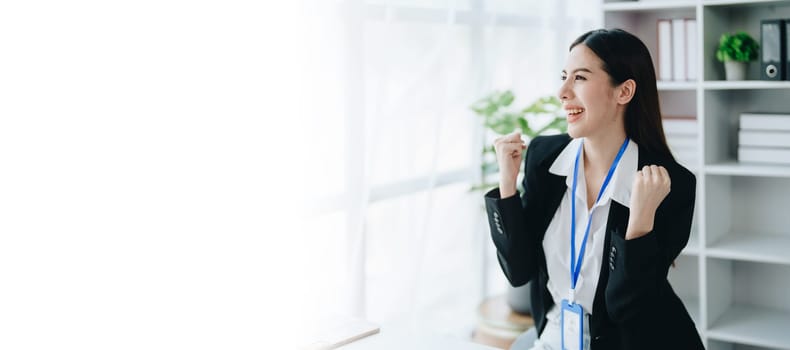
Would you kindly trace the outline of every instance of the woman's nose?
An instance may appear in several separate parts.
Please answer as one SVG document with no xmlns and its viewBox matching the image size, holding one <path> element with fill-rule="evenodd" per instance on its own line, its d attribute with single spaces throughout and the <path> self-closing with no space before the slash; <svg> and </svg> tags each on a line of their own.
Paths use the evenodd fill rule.
<svg viewBox="0 0 790 350">
<path fill-rule="evenodd" d="M 563 101 L 567 100 L 571 98 L 571 92 L 568 86 L 568 79 L 564 80 L 566 81 L 563 81 L 557 93 L 558 98 L 562 101 Z"/>
</svg>

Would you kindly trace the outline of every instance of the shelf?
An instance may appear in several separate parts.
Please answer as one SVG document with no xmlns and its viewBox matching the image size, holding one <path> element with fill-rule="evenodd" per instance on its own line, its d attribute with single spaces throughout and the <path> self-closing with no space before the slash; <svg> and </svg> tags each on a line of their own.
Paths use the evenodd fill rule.
<svg viewBox="0 0 790 350">
<path fill-rule="evenodd" d="M 706 256 L 714 258 L 766 263 L 785 264 L 790 265 L 790 257 L 787 253 L 790 249 L 790 236 L 766 234 L 742 233 L 730 233 L 711 245 L 706 250 Z"/>
<path fill-rule="evenodd" d="M 668 9 L 694 9 L 696 6 L 696 1 L 666 1 L 644 2 L 618 2 L 604 3 L 603 8 L 605 12 L 626 11 L 648 11 Z"/>
<path fill-rule="evenodd" d="M 687 90 L 692 91 L 696 89 L 697 81 L 657 81 L 657 87 L 659 91 L 680 91 Z"/>
<path fill-rule="evenodd" d="M 725 162 L 723 163 L 713 164 L 705 166 L 705 173 L 709 175 L 747 176 L 778 177 L 790 177 L 790 166 L 778 165 L 770 165 L 754 164 L 734 162 Z"/>
<path fill-rule="evenodd" d="M 762 5 L 787 4 L 786 0 L 711 0 L 707 1 L 703 1 L 703 6 L 741 6 L 758 5 Z"/>
<path fill-rule="evenodd" d="M 766 308 L 741 305 L 735 305 L 726 311 L 706 332 L 709 339 L 780 349 L 790 349 L 790 313 Z"/>
<path fill-rule="evenodd" d="M 650 0 L 628 1 L 605 0 L 603 7 L 604 27 L 619 27 L 641 37 L 655 59 L 658 52 L 658 19 L 696 18 L 697 81 L 657 81 L 662 111 L 665 115 L 694 116 L 699 123 L 696 135 L 680 142 L 680 158 L 694 164 L 681 163 L 697 176 L 699 196 L 690 238 L 667 277 L 694 321 L 704 343 L 713 348 L 790 349 L 790 302 L 785 295 L 790 288 L 790 232 L 787 227 L 786 208 L 790 203 L 790 164 L 784 165 L 754 162 L 739 162 L 736 155 L 740 114 L 748 112 L 789 113 L 790 81 L 760 81 L 760 61 L 753 61 L 748 65 L 747 76 L 752 80 L 724 81 L 724 64 L 715 60 L 715 51 L 722 33 L 740 28 L 759 40 L 760 21 L 766 18 L 790 18 L 790 0 Z"/>
<path fill-rule="evenodd" d="M 763 89 L 790 89 L 790 81 L 769 81 L 755 80 L 733 81 L 717 81 L 703 81 L 703 88 L 707 90 L 740 90 Z"/>
</svg>

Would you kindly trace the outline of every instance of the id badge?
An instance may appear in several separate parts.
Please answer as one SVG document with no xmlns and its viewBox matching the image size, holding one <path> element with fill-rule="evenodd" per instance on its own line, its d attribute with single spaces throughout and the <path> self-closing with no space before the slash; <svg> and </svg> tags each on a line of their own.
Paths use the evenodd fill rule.
<svg viewBox="0 0 790 350">
<path fill-rule="evenodd" d="M 562 299 L 561 320 L 562 350 L 582 350 L 583 340 L 583 310 L 580 304 L 576 303 L 570 304 L 567 299 Z"/>
</svg>

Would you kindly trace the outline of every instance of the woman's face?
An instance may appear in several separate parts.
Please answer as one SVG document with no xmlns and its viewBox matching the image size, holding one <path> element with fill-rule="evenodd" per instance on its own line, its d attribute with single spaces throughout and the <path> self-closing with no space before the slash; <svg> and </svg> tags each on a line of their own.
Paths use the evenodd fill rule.
<svg viewBox="0 0 790 350">
<path fill-rule="evenodd" d="M 603 63 L 597 55 L 584 44 L 578 44 L 570 52 L 564 69 L 561 74 L 562 84 L 558 92 L 558 96 L 562 102 L 563 108 L 566 112 L 569 136 L 576 138 L 604 135 L 623 123 L 617 109 L 618 104 L 615 94 L 615 88 L 611 85 L 610 76 L 603 69 Z"/>
</svg>

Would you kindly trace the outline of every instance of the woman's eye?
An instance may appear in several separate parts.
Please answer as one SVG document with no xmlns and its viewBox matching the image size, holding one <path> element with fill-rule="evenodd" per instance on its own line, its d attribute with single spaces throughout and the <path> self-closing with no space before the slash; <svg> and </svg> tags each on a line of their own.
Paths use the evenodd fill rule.
<svg viewBox="0 0 790 350">
<path fill-rule="evenodd" d="M 586 80 L 586 78 L 582 76 L 578 75 L 577 75 L 573 77 L 575 78 L 573 79 L 578 80 Z M 565 76 L 561 76 L 560 79 L 562 81 L 564 81 L 568 78 Z"/>
</svg>

